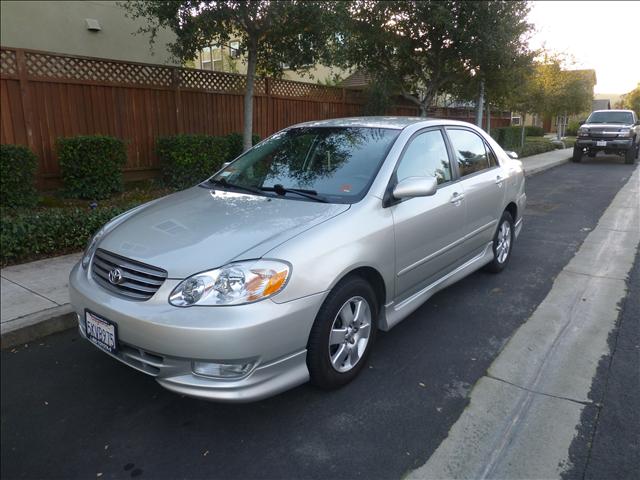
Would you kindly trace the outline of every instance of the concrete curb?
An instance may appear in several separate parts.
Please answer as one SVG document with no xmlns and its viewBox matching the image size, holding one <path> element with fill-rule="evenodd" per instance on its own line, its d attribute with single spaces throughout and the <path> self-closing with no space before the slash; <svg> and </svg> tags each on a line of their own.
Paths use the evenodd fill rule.
<svg viewBox="0 0 640 480">
<path fill-rule="evenodd" d="M 76 315 L 72 310 L 71 305 L 68 304 L 50 309 L 25 317 L 20 318 L 22 324 L 18 328 L 12 329 L 6 329 L 2 332 L 0 340 L 0 349 L 7 349 L 19 345 L 31 342 L 40 338 L 72 328 L 77 325 Z"/>
<path fill-rule="evenodd" d="M 4 324 L 0 336 L 0 348 L 4 349 L 12 347 L 16 345 L 27 343 L 51 334 L 75 327 L 77 323 L 70 304 L 65 304 L 60 306 L 44 310 L 27 316 L 21 317 Z M 554 160 L 543 165 L 527 168 L 527 159 L 532 157 L 525 157 L 523 160 L 525 175 L 530 176 L 534 175 L 568 162 L 570 158 Z M 10 324 L 16 322 L 16 327 L 12 328 Z"/>
</svg>

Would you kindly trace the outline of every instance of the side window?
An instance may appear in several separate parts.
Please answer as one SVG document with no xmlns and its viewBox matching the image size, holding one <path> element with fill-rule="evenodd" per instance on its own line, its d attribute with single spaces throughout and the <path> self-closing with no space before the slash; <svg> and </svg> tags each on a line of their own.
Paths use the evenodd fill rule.
<svg viewBox="0 0 640 480">
<path fill-rule="evenodd" d="M 468 175 L 490 168 L 489 159 L 485 148 L 484 141 L 476 134 L 467 130 L 453 129 L 446 129 L 452 143 L 461 177 Z"/>
<path fill-rule="evenodd" d="M 408 177 L 423 176 L 436 176 L 439 185 L 452 179 L 451 168 L 445 143 L 442 134 L 439 130 L 435 130 L 422 133 L 413 138 L 399 163 L 396 173 L 398 182 Z"/>
</svg>

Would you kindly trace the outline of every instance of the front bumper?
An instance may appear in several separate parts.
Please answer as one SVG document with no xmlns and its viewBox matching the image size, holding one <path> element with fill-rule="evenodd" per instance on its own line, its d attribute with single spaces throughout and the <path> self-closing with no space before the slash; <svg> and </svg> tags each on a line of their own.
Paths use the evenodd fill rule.
<svg viewBox="0 0 640 480">
<path fill-rule="evenodd" d="M 80 333 L 85 337 L 84 314 L 88 310 L 116 324 L 118 336 L 118 351 L 111 355 L 126 364 L 152 376 L 165 388 L 186 395 L 213 400 L 242 402 L 262 399 L 306 382 L 309 376 L 306 364 L 306 346 L 310 329 L 326 294 L 322 293 L 279 304 L 269 300 L 246 305 L 223 307 L 201 307 L 179 308 L 168 304 L 168 295 L 180 281 L 167 279 L 151 299 L 143 302 L 130 301 L 115 296 L 98 285 L 79 264 L 71 272 L 69 284 L 70 300 L 78 317 Z M 197 360 L 226 363 L 255 363 L 252 369 L 243 376 L 231 379 L 206 377 L 192 373 L 192 362 Z"/>
<path fill-rule="evenodd" d="M 592 150 L 618 150 L 620 151 L 629 149 L 632 144 L 632 138 L 577 138 L 576 142 L 576 146 L 580 148 L 588 148 Z M 602 142 L 606 142 L 606 145 L 597 145 L 597 142 Z"/>
</svg>

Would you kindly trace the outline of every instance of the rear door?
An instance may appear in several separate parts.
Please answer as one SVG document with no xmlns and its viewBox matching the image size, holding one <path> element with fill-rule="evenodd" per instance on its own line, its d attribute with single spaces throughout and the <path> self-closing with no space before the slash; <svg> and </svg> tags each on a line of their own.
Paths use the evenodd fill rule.
<svg viewBox="0 0 640 480">
<path fill-rule="evenodd" d="M 460 178 L 464 191 L 464 201 L 466 205 L 466 217 L 464 251 L 465 259 L 477 255 L 492 239 L 504 207 L 505 189 L 504 184 L 505 176 L 497 162 L 495 155 L 481 136 L 472 130 L 461 127 L 448 127 L 446 131 L 452 148 Z"/>
<path fill-rule="evenodd" d="M 391 183 L 393 185 L 407 177 L 436 176 L 439 185 L 437 191 L 433 196 L 412 198 L 396 202 L 390 206 L 394 222 L 396 265 L 396 290 L 398 298 L 408 296 L 453 269 L 461 256 L 460 240 L 463 235 L 465 219 L 465 203 L 456 199 L 463 196 L 462 186 L 455 182 L 455 177 L 447 148 L 443 130 L 437 128 L 419 131 L 410 139 L 399 161 Z"/>
</svg>

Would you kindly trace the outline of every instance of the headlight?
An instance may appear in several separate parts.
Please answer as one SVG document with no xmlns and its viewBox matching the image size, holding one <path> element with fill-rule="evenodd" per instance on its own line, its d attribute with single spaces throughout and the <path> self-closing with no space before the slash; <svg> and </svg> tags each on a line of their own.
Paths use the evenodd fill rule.
<svg viewBox="0 0 640 480">
<path fill-rule="evenodd" d="M 627 137 L 631 135 L 631 129 L 629 128 L 624 128 L 619 130 L 618 135 L 620 137 Z"/>
<path fill-rule="evenodd" d="M 87 269 L 89 265 L 92 256 L 99 241 L 103 236 L 105 232 L 105 227 L 102 227 L 90 240 L 87 245 L 84 252 L 82 259 L 82 268 Z"/>
<path fill-rule="evenodd" d="M 588 129 L 584 127 L 580 127 L 578 130 L 578 136 L 588 136 L 589 131 Z"/>
<path fill-rule="evenodd" d="M 169 298 L 169 302 L 174 306 L 185 307 L 196 305 L 210 306 L 229 305 L 236 305 L 250 303 L 271 297 L 283 289 L 290 275 L 290 266 L 284 262 L 272 260 L 254 260 L 234 263 L 217 269 L 197 274 L 185 279 L 174 289 Z"/>
</svg>

